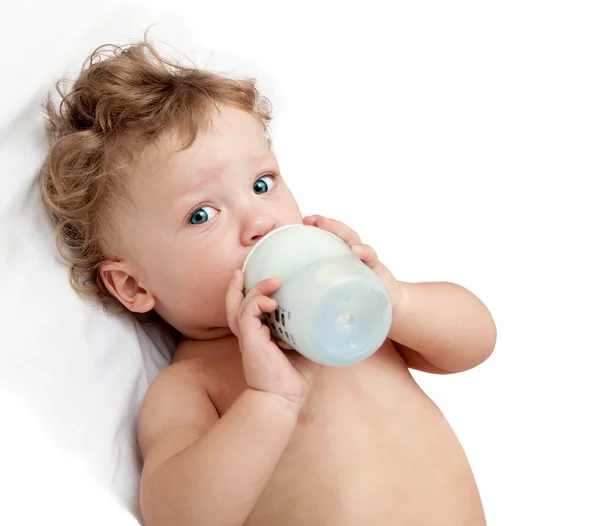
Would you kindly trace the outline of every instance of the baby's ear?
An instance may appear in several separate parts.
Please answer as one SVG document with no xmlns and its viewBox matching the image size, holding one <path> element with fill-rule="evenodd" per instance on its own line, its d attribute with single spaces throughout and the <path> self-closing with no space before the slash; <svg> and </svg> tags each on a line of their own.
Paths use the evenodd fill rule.
<svg viewBox="0 0 600 526">
<path fill-rule="evenodd" d="M 127 264 L 123 262 L 107 262 L 101 267 L 100 274 L 105 285 L 111 294 L 115 297 L 130 311 L 140 313 L 146 313 L 153 309 L 155 304 L 155 297 L 144 288 L 140 286 L 138 281 L 130 272 Z"/>
</svg>

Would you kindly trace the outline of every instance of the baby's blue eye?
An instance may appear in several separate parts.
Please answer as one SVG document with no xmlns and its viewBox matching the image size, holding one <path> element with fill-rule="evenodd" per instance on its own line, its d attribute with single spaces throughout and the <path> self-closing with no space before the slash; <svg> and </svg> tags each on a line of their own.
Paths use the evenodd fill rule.
<svg viewBox="0 0 600 526">
<path fill-rule="evenodd" d="M 253 189 L 256 194 L 261 194 L 265 193 L 271 189 L 272 189 L 275 183 L 273 176 L 263 176 L 256 181 L 253 186 Z"/>
<path fill-rule="evenodd" d="M 189 223 L 194 225 L 203 224 L 211 219 L 215 216 L 217 211 L 214 208 L 206 206 L 198 209 L 190 215 Z"/>
</svg>

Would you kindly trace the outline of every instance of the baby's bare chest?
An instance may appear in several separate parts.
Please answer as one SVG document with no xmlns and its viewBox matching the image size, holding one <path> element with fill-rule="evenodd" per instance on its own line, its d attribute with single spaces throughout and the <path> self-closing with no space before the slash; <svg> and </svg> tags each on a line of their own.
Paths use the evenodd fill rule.
<svg viewBox="0 0 600 526">
<path fill-rule="evenodd" d="M 417 385 L 390 343 L 370 359 L 354 366 L 335 369 L 323 368 L 299 416 L 297 425 L 286 450 L 246 525 L 309 525 L 434 524 L 480 526 L 484 523 L 479 496 L 467 460 L 453 432 L 438 409 Z M 241 362 L 212 366 L 209 393 L 219 412 L 223 415 L 246 387 Z"/>
</svg>

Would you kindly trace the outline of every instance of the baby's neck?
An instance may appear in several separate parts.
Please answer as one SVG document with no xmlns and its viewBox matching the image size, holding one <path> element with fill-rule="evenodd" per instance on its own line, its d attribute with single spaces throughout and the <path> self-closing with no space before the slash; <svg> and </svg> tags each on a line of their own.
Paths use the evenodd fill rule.
<svg viewBox="0 0 600 526">
<path fill-rule="evenodd" d="M 228 328 L 226 332 L 214 333 L 215 338 L 209 339 L 196 339 L 183 336 L 173 356 L 173 363 L 192 358 L 196 358 L 218 350 L 224 347 L 230 348 L 233 343 L 237 344 L 237 338 Z"/>
</svg>

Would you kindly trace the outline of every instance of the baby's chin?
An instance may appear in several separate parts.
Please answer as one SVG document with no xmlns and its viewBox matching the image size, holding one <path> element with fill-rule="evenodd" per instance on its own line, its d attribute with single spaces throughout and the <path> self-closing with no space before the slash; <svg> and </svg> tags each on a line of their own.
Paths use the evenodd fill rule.
<svg viewBox="0 0 600 526">
<path fill-rule="evenodd" d="M 210 341 L 217 340 L 233 336 L 233 332 L 227 327 L 214 327 L 216 328 L 204 329 L 200 329 L 193 331 L 186 331 L 182 333 L 182 338 L 187 340 L 206 341 Z M 280 349 L 288 351 L 293 350 L 295 349 L 281 340 L 277 340 L 272 338 L 272 340 Z"/>
<path fill-rule="evenodd" d="M 209 341 L 216 340 L 232 336 L 234 334 L 229 327 L 214 327 L 212 328 L 191 328 L 187 330 L 180 331 L 184 339 L 200 341 Z"/>
</svg>

